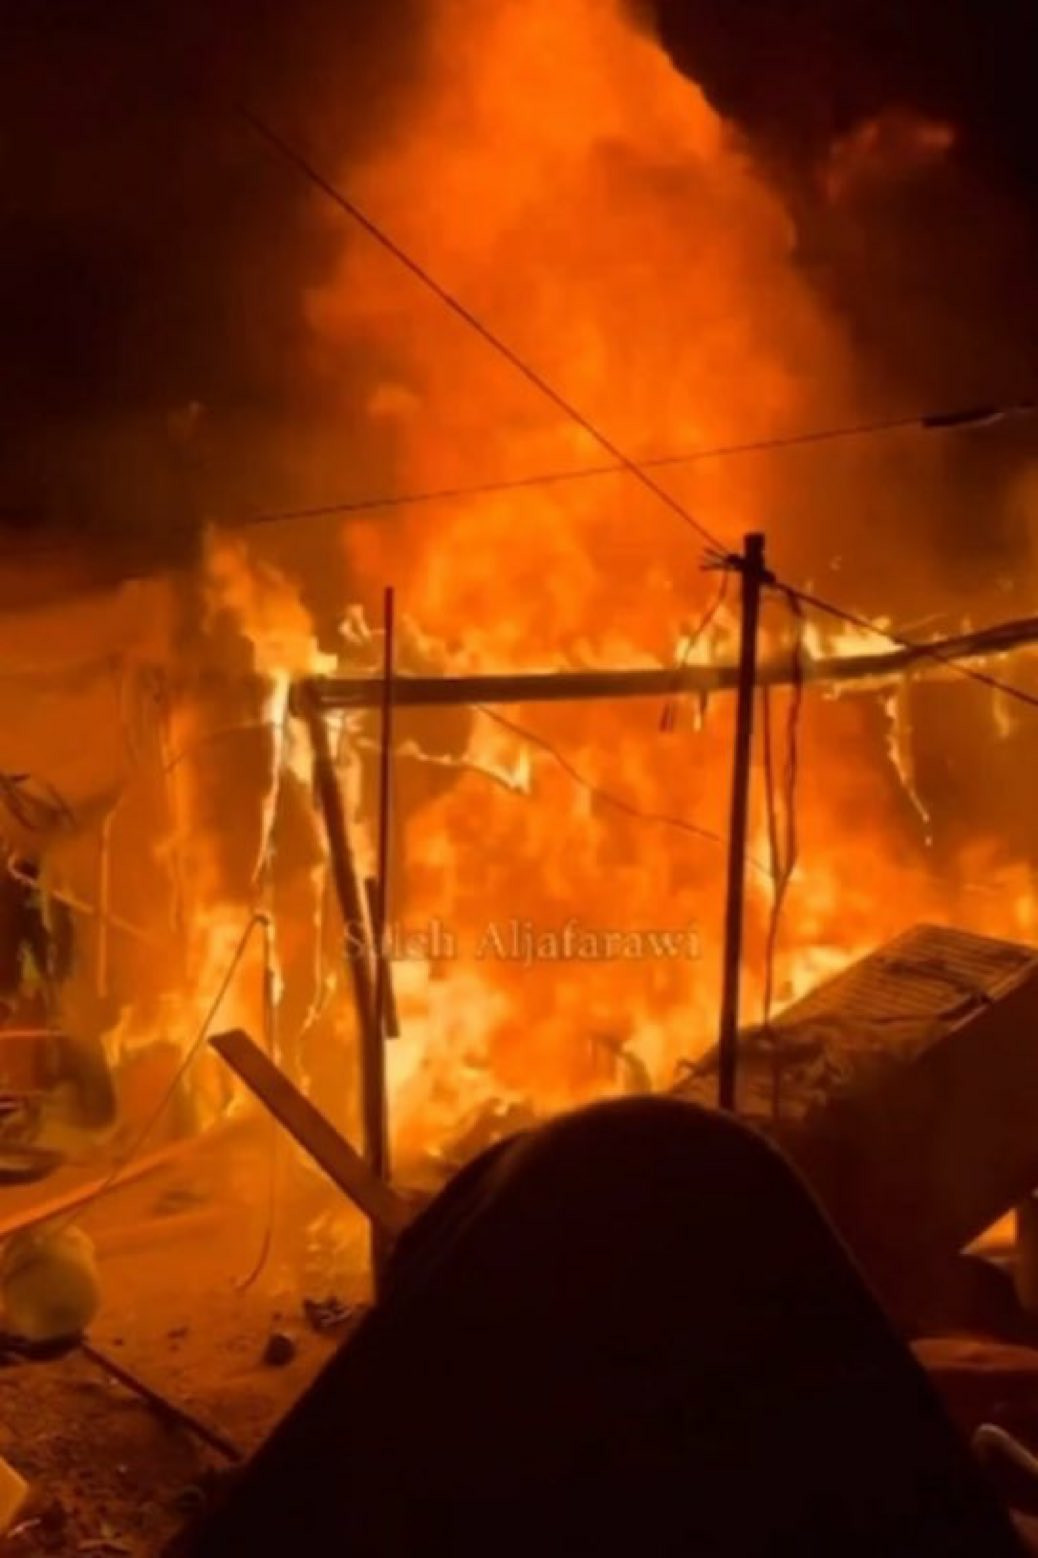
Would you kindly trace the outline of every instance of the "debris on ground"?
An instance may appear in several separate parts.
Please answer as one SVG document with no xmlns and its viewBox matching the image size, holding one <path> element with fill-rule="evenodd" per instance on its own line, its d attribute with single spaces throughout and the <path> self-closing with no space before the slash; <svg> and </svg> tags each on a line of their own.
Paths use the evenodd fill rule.
<svg viewBox="0 0 1038 1558">
<path fill-rule="evenodd" d="M 262 1361 L 266 1366 L 276 1368 L 284 1367 L 293 1362 L 297 1355 L 298 1349 L 296 1342 L 287 1332 L 275 1331 L 269 1336 L 262 1355 Z"/>
<path fill-rule="evenodd" d="M 311 1329 L 320 1335 L 332 1335 L 342 1330 L 357 1314 L 356 1306 L 349 1305 L 336 1296 L 332 1295 L 322 1300 L 304 1298 L 302 1307 L 304 1315 Z"/>
</svg>

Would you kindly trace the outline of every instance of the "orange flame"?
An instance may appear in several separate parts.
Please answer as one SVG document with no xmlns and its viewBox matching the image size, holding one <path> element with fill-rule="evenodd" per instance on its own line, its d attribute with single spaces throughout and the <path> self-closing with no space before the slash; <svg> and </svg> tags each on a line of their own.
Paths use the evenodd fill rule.
<svg viewBox="0 0 1038 1558">
<path fill-rule="evenodd" d="M 796 268 L 792 220 L 733 132 L 615 0 L 441 0 L 406 128 L 346 178 L 356 200 L 447 287 L 635 459 L 856 419 L 854 357 L 839 327 Z M 397 1146 L 404 1155 L 443 1139 L 467 1108 L 497 1098 L 550 1109 L 648 1079 L 665 1085 L 679 1059 L 699 1054 L 715 1035 L 732 723 L 731 699 L 718 698 L 698 720 L 684 707 L 675 735 L 661 733 L 659 706 L 617 703 L 508 711 L 530 738 L 475 712 L 467 757 L 422 797 L 420 781 L 400 796 L 405 888 L 392 913 L 405 946 L 394 969 L 403 1034 L 388 1050 Z M 416 508 L 346 529 L 342 545 L 365 595 L 393 583 L 403 612 L 432 642 L 444 670 L 640 665 L 732 658 L 735 614 L 731 601 L 700 645 L 682 641 L 706 601 L 698 536 L 625 475 Z M 393 439 L 401 489 L 433 489 L 603 461 L 602 449 L 368 240 L 352 232 L 333 278 L 307 298 L 314 354 L 327 375 L 357 346 L 371 348 L 383 371 L 366 404 L 371 426 Z M 900 708 L 894 743 L 879 701 L 806 697 L 800 737 L 800 860 L 789 895 L 775 988 L 781 1004 L 913 921 L 956 914 L 984 929 L 1031 929 L 1031 895 L 1017 882 L 1012 915 L 950 895 L 927 871 L 918 814 L 901 793 L 907 735 Z M 213 570 L 213 591 L 253 639 L 256 668 L 270 674 L 319 668 L 316 649 L 288 585 L 231 552 Z M 780 487 L 768 461 L 706 461 L 666 470 L 667 488 L 729 546 L 743 529 L 766 527 L 779 552 L 785 540 Z M 753 815 L 744 1017 L 758 1012 L 770 887 L 761 796 Z M 831 172 L 841 187 L 888 146 L 878 131 L 838 150 Z M 810 629 L 808 653 L 882 648 L 883 636 Z M 920 130 L 908 148 L 917 158 L 941 153 L 945 137 Z M 785 627 L 766 616 L 769 641 Z"/>
</svg>

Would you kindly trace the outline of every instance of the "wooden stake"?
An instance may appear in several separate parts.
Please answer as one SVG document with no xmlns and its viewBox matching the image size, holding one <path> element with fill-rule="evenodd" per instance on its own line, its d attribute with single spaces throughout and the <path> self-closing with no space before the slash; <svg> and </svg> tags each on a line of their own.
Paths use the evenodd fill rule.
<svg viewBox="0 0 1038 1558">
<path fill-rule="evenodd" d="M 365 1160 L 377 1173 L 386 1160 L 384 1078 L 382 1038 L 375 1025 L 374 984 L 372 974 L 374 958 L 362 897 L 351 849 L 340 788 L 324 717 L 311 699 L 305 699 L 303 709 L 313 750 L 315 786 L 325 825 L 331 859 L 333 880 L 344 924 L 346 959 L 353 985 L 358 1026 Z"/>
<path fill-rule="evenodd" d="M 77 1346 L 81 1354 L 125 1388 L 139 1397 L 160 1417 L 183 1428 L 235 1465 L 244 1461 L 243 1452 L 229 1439 L 144 1382 L 84 1337 Z"/>
<path fill-rule="evenodd" d="M 764 566 L 764 536 L 756 533 L 744 537 L 744 551 L 738 565 L 741 576 L 742 607 L 735 738 L 733 762 L 719 1044 L 718 1103 L 723 1110 L 736 1110 L 737 1047 L 745 872 L 753 710 L 756 679 L 757 640 L 761 586 L 767 578 Z"/>
<path fill-rule="evenodd" d="M 399 1017 L 394 990 L 391 960 L 385 958 L 384 1032 L 385 1039 L 395 1039 L 401 1036 Z M 381 913 L 378 881 L 373 877 L 366 877 L 364 885 L 370 920 L 373 926 L 379 926 Z M 4 1036 L 0 1032 L 0 1040 Z"/>
<path fill-rule="evenodd" d="M 373 1005 L 374 1019 L 366 1073 L 369 1082 L 365 1090 L 366 1139 L 373 1144 L 372 1168 L 386 1182 L 390 1175 L 390 1141 L 385 1072 L 385 1048 L 387 996 L 389 974 L 385 944 L 388 919 L 392 770 L 392 709 L 394 657 L 394 591 L 388 586 L 384 596 L 384 637 L 379 774 L 379 802 L 377 860 L 377 912 L 373 917 L 375 984 Z M 381 1293 L 392 1244 L 384 1230 L 372 1222 L 370 1251 L 375 1297 Z"/>
<path fill-rule="evenodd" d="M 406 1202 L 376 1175 L 364 1159 L 242 1030 L 233 1030 L 212 1036 L 209 1043 L 267 1109 L 381 1233 L 392 1238 L 410 1221 L 411 1212 Z"/>
<path fill-rule="evenodd" d="M 380 1156 L 371 1163 L 382 1179 L 389 1179 L 389 1134 L 386 1102 L 384 1041 L 386 1025 L 387 988 L 386 932 L 388 921 L 392 786 L 393 687 L 395 614 L 394 590 L 387 587 L 384 598 L 384 657 L 381 719 L 377 877 L 378 884 L 377 913 L 373 927 L 375 941 L 374 1042 L 372 1046 L 371 1063 L 377 1070 L 377 1084 L 371 1087 L 370 1107 L 380 1111 L 380 1118 L 369 1126 L 372 1138 L 379 1145 Z"/>
</svg>

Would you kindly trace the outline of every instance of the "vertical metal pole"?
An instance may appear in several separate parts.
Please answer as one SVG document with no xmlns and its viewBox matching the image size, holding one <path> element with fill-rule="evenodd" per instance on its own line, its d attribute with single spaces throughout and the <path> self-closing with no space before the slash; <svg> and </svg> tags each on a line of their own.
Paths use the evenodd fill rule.
<svg viewBox="0 0 1038 1558">
<path fill-rule="evenodd" d="M 384 651 L 379 766 L 379 804 L 377 854 L 377 900 L 373 920 L 375 984 L 373 1006 L 374 1019 L 373 1056 L 377 1049 L 380 1102 L 371 1101 L 371 1107 L 381 1108 L 378 1136 L 381 1146 L 381 1157 L 370 1164 L 382 1180 L 388 1180 L 390 1169 L 390 1143 L 385 1071 L 386 1018 L 390 971 L 387 962 L 386 936 L 388 928 L 390 852 L 392 799 L 393 689 L 395 618 L 394 590 L 389 586 L 384 593 Z M 376 1295 L 380 1289 L 390 1246 L 384 1232 L 372 1223 L 371 1246 Z"/>
<path fill-rule="evenodd" d="M 401 1036 L 401 1032 L 392 974 L 392 960 L 388 958 L 384 960 L 385 989 L 384 1000 L 384 1033 L 386 1039 L 396 1039 Z M 370 920 L 373 927 L 378 926 L 380 922 L 380 890 L 378 880 L 374 877 L 366 877 L 364 882 L 365 896 Z"/>
<path fill-rule="evenodd" d="M 372 919 L 375 942 L 375 1018 L 379 1035 L 384 1037 L 388 1028 L 387 1017 L 390 973 L 386 956 L 386 936 L 389 913 L 389 889 L 392 789 L 394 634 L 394 591 L 387 587 L 384 598 L 384 657 L 381 716 L 379 779 L 379 806 L 375 910 Z"/>
<path fill-rule="evenodd" d="M 719 1044 L 718 1103 L 722 1109 L 734 1112 L 736 1105 L 739 988 L 742 948 L 744 892 L 753 711 L 755 690 L 760 592 L 765 579 L 763 534 L 746 534 L 740 568 L 742 604 L 735 739 L 733 762 Z"/>
<path fill-rule="evenodd" d="M 308 697 L 301 711 L 307 723 L 313 755 L 313 782 L 324 819 L 335 890 L 346 934 L 346 960 L 354 989 L 363 1066 L 369 1049 L 368 1034 L 374 1020 L 374 986 L 371 979 L 371 945 L 351 849 L 337 773 L 323 713 Z M 365 1111 L 365 1129 L 369 1121 Z"/>
</svg>

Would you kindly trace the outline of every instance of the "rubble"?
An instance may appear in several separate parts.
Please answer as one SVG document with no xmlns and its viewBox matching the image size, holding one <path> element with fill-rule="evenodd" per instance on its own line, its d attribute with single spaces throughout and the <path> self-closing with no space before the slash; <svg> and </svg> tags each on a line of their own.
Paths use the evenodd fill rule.
<svg viewBox="0 0 1038 1558">
<path fill-rule="evenodd" d="M 263 1351 L 262 1362 L 269 1367 L 284 1367 L 294 1361 L 298 1352 L 298 1344 L 288 1333 L 276 1331 L 269 1338 Z"/>
<path fill-rule="evenodd" d="M 940 1296 L 960 1252 L 1038 1186 L 1038 950 L 945 927 L 915 926 L 781 1012 L 767 1032 L 757 1029 L 740 1040 L 739 1113 L 773 1137 L 797 1164 L 891 1309 L 909 1320 Z M 716 1054 L 692 1069 L 677 1090 L 680 1096 L 712 1104 L 716 1095 Z"/>
</svg>

